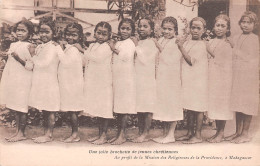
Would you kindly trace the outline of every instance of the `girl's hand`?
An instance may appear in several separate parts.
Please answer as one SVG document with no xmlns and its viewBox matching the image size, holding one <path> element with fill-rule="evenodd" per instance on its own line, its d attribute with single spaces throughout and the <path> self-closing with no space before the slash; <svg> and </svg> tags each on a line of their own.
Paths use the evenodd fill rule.
<svg viewBox="0 0 260 166">
<path fill-rule="evenodd" d="M 55 44 L 60 45 L 63 50 L 65 49 L 65 44 L 66 46 L 67 42 L 63 40 L 59 41 L 59 43 L 54 42 L 54 46 Z"/>
<path fill-rule="evenodd" d="M 72 45 L 77 48 L 81 53 L 84 53 L 85 50 L 84 49 L 79 43 L 76 43 Z"/>
<path fill-rule="evenodd" d="M 227 40 L 226 41 L 230 44 L 233 49 L 234 47 L 234 45 L 233 40 L 229 37 L 225 39 Z"/>
<path fill-rule="evenodd" d="M 110 40 L 107 42 L 111 49 L 114 53 L 119 54 L 119 52 L 115 47 L 115 43 L 116 45 L 117 40 L 112 40 L 114 39 Z"/>
<path fill-rule="evenodd" d="M 30 44 L 28 47 L 28 49 L 32 57 L 36 55 L 35 50 L 36 49 L 36 45 L 34 44 Z"/>
<path fill-rule="evenodd" d="M 136 47 L 138 44 L 139 39 L 137 37 L 133 36 L 131 36 L 130 38 L 134 43 Z"/>
<path fill-rule="evenodd" d="M 176 41 L 174 42 L 179 46 L 177 47 L 182 48 L 184 43 L 186 42 L 186 38 L 184 37 L 177 37 Z"/>
<path fill-rule="evenodd" d="M 112 40 L 110 40 L 107 42 L 111 49 L 111 50 L 115 50 L 115 48 L 116 40 L 110 39 Z"/>
<path fill-rule="evenodd" d="M 160 43 L 159 45 L 159 42 L 154 38 L 151 39 L 154 41 L 154 42 L 156 46 L 159 50 L 161 53 L 163 49 L 162 47 Z"/>
</svg>

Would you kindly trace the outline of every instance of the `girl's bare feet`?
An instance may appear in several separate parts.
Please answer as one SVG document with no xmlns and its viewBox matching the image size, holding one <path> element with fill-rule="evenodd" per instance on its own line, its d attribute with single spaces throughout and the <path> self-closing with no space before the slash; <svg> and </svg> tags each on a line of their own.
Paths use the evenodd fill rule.
<svg viewBox="0 0 260 166">
<path fill-rule="evenodd" d="M 87 141 L 92 142 L 97 140 L 101 137 L 99 136 L 94 136 L 96 137 L 91 137 L 87 139 Z"/>
<path fill-rule="evenodd" d="M 44 143 L 53 141 L 53 139 L 51 137 L 47 136 L 39 136 L 41 137 L 34 138 L 33 142 L 34 141 L 36 143 Z"/>
<path fill-rule="evenodd" d="M 232 135 L 224 138 L 226 142 L 227 141 L 230 141 L 234 139 L 240 135 L 237 133 L 236 133 Z"/>
<path fill-rule="evenodd" d="M 16 142 L 28 139 L 21 133 L 18 133 L 17 135 L 7 140 L 9 142 Z"/>
<path fill-rule="evenodd" d="M 153 139 L 155 142 L 163 144 L 170 143 L 174 143 L 175 141 L 175 137 L 173 136 L 174 137 L 170 136 L 165 136 L 167 137 L 161 137 Z"/>
<path fill-rule="evenodd" d="M 181 142 L 184 144 L 189 144 L 202 143 L 203 142 L 202 138 L 198 138 L 194 136 L 189 139 L 189 140 Z"/>
<path fill-rule="evenodd" d="M 108 142 L 107 137 L 104 135 L 103 134 L 100 138 L 92 142 L 92 144 L 100 145 Z"/>
<path fill-rule="evenodd" d="M 208 142 L 213 143 L 219 143 L 223 141 L 224 141 L 224 135 L 222 134 L 216 134 L 214 138 L 210 140 L 207 140 Z"/>
<path fill-rule="evenodd" d="M 130 140 L 135 143 L 140 143 L 149 141 L 148 137 L 147 139 L 146 136 L 147 135 L 142 135 L 138 137 L 133 139 L 134 140 Z"/>
<path fill-rule="evenodd" d="M 184 141 L 188 140 L 192 138 L 192 135 L 190 134 L 186 134 L 186 135 L 176 138 L 177 141 Z"/>
<path fill-rule="evenodd" d="M 126 138 L 124 137 L 119 137 L 110 144 L 112 145 L 118 145 L 122 144 L 126 142 Z"/>
<path fill-rule="evenodd" d="M 17 136 L 18 132 L 17 132 L 12 135 L 8 137 L 5 137 L 5 138 L 7 141 L 12 138 L 16 136 Z"/>
<path fill-rule="evenodd" d="M 76 136 L 71 136 L 69 137 L 62 142 L 66 143 L 70 143 L 79 142 L 80 141 L 80 137 Z"/>
<path fill-rule="evenodd" d="M 230 142 L 238 144 L 241 143 L 250 142 L 251 140 L 252 139 L 247 136 L 249 135 L 243 135 L 243 134 L 239 136 L 230 141 Z"/>
<path fill-rule="evenodd" d="M 110 143 L 114 142 L 117 138 L 115 137 L 113 138 L 109 140 L 108 139 L 108 143 Z"/>
</svg>

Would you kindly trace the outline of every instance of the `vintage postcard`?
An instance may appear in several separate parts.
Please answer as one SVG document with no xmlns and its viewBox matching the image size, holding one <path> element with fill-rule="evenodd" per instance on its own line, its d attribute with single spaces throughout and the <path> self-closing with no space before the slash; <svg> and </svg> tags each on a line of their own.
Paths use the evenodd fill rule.
<svg viewBox="0 0 260 166">
<path fill-rule="evenodd" d="M 245 166 L 260 166 L 260 147 L 259 74 L 260 0 L 0 0 L 0 133 L 0 166 L 104 166 L 133 166 L 138 165 L 157 166 L 166 165 Z"/>
</svg>

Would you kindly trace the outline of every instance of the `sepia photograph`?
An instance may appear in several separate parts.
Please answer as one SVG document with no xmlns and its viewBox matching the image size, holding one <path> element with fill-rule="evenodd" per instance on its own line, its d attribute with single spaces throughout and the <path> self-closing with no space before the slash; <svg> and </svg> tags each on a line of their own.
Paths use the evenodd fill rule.
<svg viewBox="0 0 260 166">
<path fill-rule="evenodd" d="M 135 166 L 143 165 L 152 166 L 187 166 L 191 165 L 208 166 L 260 166 L 260 136 L 259 85 L 260 0 L 0 0 L 0 149 L 0 166 Z"/>
</svg>

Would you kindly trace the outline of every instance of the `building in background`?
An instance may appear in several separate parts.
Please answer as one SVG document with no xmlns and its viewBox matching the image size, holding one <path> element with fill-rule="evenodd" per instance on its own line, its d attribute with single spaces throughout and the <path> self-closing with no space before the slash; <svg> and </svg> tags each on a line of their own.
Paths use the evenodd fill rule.
<svg viewBox="0 0 260 166">
<path fill-rule="evenodd" d="M 182 34 L 182 30 L 185 26 L 182 21 L 185 19 L 190 20 L 196 16 L 201 16 L 207 21 L 208 29 L 212 29 L 214 20 L 217 15 L 221 13 L 225 13 L 229 15 L 231 19 L 231 28 L 232 34 L 240 33 L 240 29 L 238 25 L 238 21 L 244 11 L 249 10 L 254 11 L 259 17 L 260 13 L 260 0 L 145 0 L 147 1 L 141 0 L 18 0 L 1 0 L 0 23 L 3 22 L 10 24 L 20 21 L 23 17 L 35 20 L 42 18 L 43 16 L 48 17 L 53 17 L 58 23 L 58 31 L 62 30 L 68 22 L 76 21 L 82 24 L 85 33 L 88 32 L 92 34 L 95 26 L 99 21 L 108 21 L 112 26 L 113 33 L 117 33 L 117 27 L 122 11 L 126 14 L 123 16 L 136 17 L 133 15 L 138 14 L 136 9 L 138 6 L 138 1 L 143 2 L 159 2 L 159 10 L 157 11 L 162 12 L 160 19 L 159 20 L 166 16 L 173 16 L 178 19 L 179 25 L 179 33 Z M 137 7 L 132 9 L 133 4 Z M 158 7 L 155 7 L 151 9 L 157 9 Z M 157 21 L 158 25 L 161 21 Z"/>
</svg>

